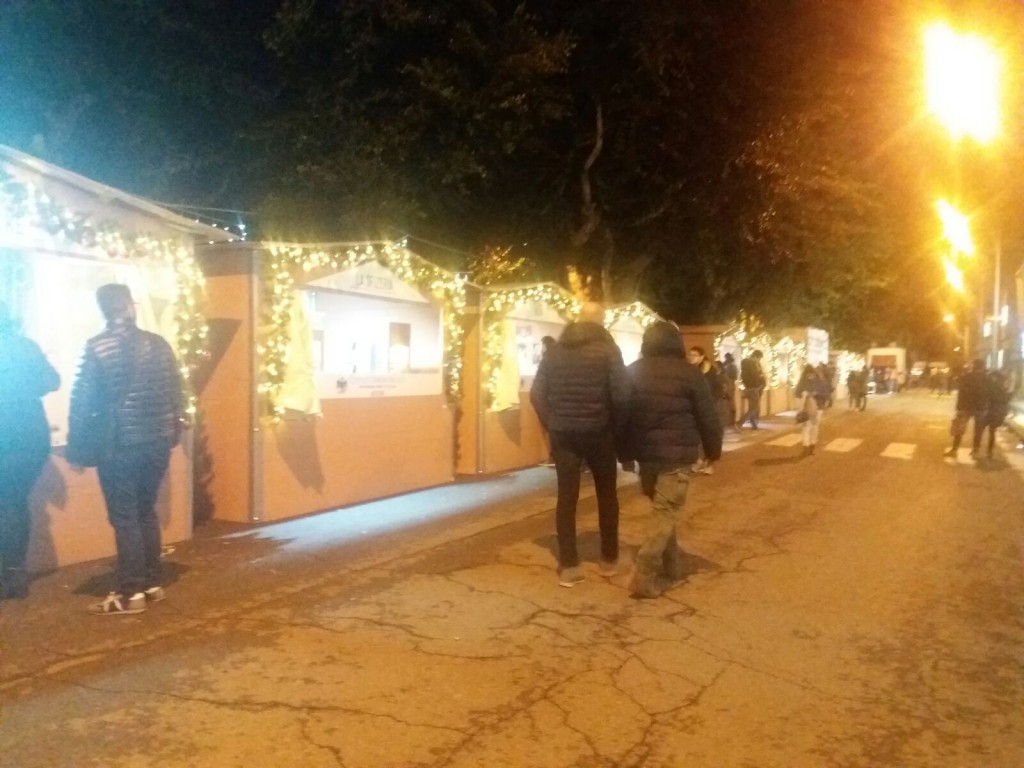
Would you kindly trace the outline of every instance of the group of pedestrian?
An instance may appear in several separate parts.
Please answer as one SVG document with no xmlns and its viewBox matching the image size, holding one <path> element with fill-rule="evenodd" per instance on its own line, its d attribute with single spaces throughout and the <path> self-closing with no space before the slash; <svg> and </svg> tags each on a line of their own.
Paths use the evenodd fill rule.
<svg viewBox="0 0 1024 768">
<path fill-rule="evenodd" d="M 115 539 L 117 555 L 117 589 L 89 609 L 99 615 L 138 614 L 165 597 L 161 579 L 161 533 L 155 507 L 159 488 L 167 469 L 172 447 L 178 442 L 184 422 L 183 397 L 179 369 L 170 345 L 160 336 L 137 328 L 135 303 L 127 285 L 107 284 L 97 290 L 96 299 L 107 325 L 104 331 L 88 340 L 71 393 L 66 458 L 74 470 L 95 465 Z M 28 584 L 24 569 L 30 530 L 29 495 L 50 453 L 50 430 L 42 405 L 42 396 L 59 388 L 59 377 L 38 346 L 22 334 L 7 308 L 0 304 L 0 558 L 2 562 L 2 597 L 25 598 Z"/>
<path fill-rule="evenodd" d="M 983 360 L 975 359 L 968 367 L 967 371 L 960 377 L 954 415 L 950 430 L 953 441 L 950 449 L 944 455 L 956 459 L 962 439 L 966 432 L 968 424 L 973 421 L 973 428 L 971 457 L 976 459 L 980 457 L 981 446 L 987 432 L 986 456 L 992 459 L 996 432 L 1007 418 L 1011 396 L 1007 389 L 1005 377 L 1001 371 L 987 371 Z"/>
<path fill-rule="evenodd" d="M 865 411 L 867 406 L 868 384 L 868 373 L 866 367 L 862 367 L 861 370 L 851 369 L 847 375 L 846 383 L 848 392 L 849 404 L 849 410 Z"/>
<path fill-rule="evenodd" d="M 549 432 L 557 479 L 556 522 L 559 584 L 570 588 L 584 580 L 576 540 L 576 509 L 579 497 L 581 468 L 584 463 L 591 469 L 597 497 L 602 571 L 615 574 L 620 568 L 618 531 L 617 460 L 628 471 L 638 471 L 641 487 L 648 501 L 646 529 L 636 557 L 629 588 L 637 597 L 657 597 L 668 584 L 683 577 L 683 563 L 676 530 L 688 493 L 692 468 L 702 450 L 705 461 L 714 462 L 721 457 L 722 427 L 706 374 L 688 361 L 678 329 L 671 323 L 658 321 L 644 332 L 640 359 L 626 368 L 617 345 L 604 327 L 601 306 L 590 304 L 583 307 L 579 320 L 568 325 L 540 365 L 529 396 L 541 423 Z"/>
</svg>

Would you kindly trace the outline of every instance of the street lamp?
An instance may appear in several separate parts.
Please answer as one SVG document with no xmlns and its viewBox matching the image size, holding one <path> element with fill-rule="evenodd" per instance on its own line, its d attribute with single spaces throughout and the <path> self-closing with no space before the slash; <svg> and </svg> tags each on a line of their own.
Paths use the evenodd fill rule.
<svg viewBox="0 0 1024 768">
<path fill-rule="evenodd" d="M 936 23 L 927 28 L 924 35 L 925 55 L 925 86 L 928 111 L 946 128 L 954 142 L 969 137 L 982 144 L 990 142 L 998 136 L 1000 125 L 1000 98 L 1002 62 L 996 51 L 978 36 L 959 33 L 944 23 Z M 963 292 L 963 274 L 955 263 L 956 252 L 972 254 L 975 246 L 970 238 L 967 218 L 959 214 L 947 202 L 939 201 L 939 214 L 942 218 L 946 237 L 954 248 L 953 258 L 945 260 L 946 278 L 959 292 Z M 998 314 L 1001 264 L 1001 245 L 997 236 L 995 252 L 994 298 L 993 315 Z M 993 355 L 998 366 L 998 322 L 993 327 Z"/>
<path fill-rule="evenodd" d="M 995 138 L 999 130 L 999 98 L 1001 63 L 998 55 L 980 37 L 956 32 L 943 22 L 929 26 L 925 33 L 926 96 L 929 111 L 945 126 L 955 140 L 968 136 L 984 144 Z"/>
</svg>

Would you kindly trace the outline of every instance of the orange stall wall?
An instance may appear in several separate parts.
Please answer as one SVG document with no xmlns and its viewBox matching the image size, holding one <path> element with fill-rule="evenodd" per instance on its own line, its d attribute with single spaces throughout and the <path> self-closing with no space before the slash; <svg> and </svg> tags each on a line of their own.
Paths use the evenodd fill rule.
<svg viewBox="0 0 1024 768">
<path fill-rule="evenodd" d="M 197 523 L 213 518 L 237 522 L 250 522 L 252 502 L 253 379 L 252 370 L 251 280 L 248 253 L 228 251 L 206 261 L 209 336 L 211 360 L 197 378 L 196 387 L 199 398 L 199 416 L 196 429 L 195 502 Z"/>
<path fill-rule="evenodd" d="M 95 468 L 73 471 L 62 457 L 56 453 L 51 456 L 37 482 L 30 499 L 33 520 L 27 564 L 27 570 L 37 573 L 72 564 L 115 555 L 114 535 L 107 520 L 106 509 Z M 172 453 L 171 463 L 160 491 L 157 508 L 164 543 L 172 543 L 190 538 L 192 534 L 192 515 L 190 473 L 191 460 L 180 445 Z"/>
<path fill-rule="evenodd" d="M 263 521 L 280 520 L 447 483 L 453 480 L 453 415 L 443 395 L 430 396 L 324 400 L 322 404 L 323 416 L 267 422 L 262 426 L 262 472 Z"/>
</svg>

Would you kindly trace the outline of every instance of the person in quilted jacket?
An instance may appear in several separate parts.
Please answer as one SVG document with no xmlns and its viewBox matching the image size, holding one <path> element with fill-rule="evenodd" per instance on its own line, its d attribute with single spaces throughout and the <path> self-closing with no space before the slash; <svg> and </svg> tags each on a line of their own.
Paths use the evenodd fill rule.
<svg viewBox="0 0 1024 768">
<path fill-rule="evenodd" d="M 596 491 L 601 542 L 601 567 L 613 573 L 618 566 L 618 536 L 619 506 L 617 494 L 617 457 L 616 438 L 628 418 L 629 388 L 621 352 L 603 325 L 603 311 L 600 305 L 589 303 L 583 306 L 579 320 L 567 326 L 556 343 L 542 359 L 530 393 L 531 402 L 543 427 L 549 432 L 557 479 L 556 528 L 558 541 L 558 570 L 560 586 L 571 587 L 584 580 L 576 540 L 576 510 L 579 496 L 581 469 L 584 461 L 591 471 Z"/>
<path fill-rule="evenodd" d="M 161 530 L 155 507 L 160 486 L 168 468 L 171 449 L 178 441 L 183 421 L 183 395 L 179 369 L 170 345 L 160 336 L 137 328 L 135 305 L 127 285 L 109 283 L 97 289 L 97 301 L 107 323 L 105 331 L 87 340 L 78 375 L 72 388 L 66 456 L 72 465 L 79 464 L 87 432 L 100 430 L 107 438 L 96 466 L 116 544 L 118 589 L 90 609 L 100 615 L 137 614 L 145 610 L 147 603 L 165 599 L 161 581 Z"/>
<path fill-rule="evenodd" d="M 648 328 L 644 333 L 640 359 L 627 368 L 631 383 L 630 423 L 623 449 L 626 469 L 631 469 L 634 462 L 638 463 L 641 489 L 650 501 L 646 532 L 637 553 L 630 591 L 634 596 L 646 598 L 659 596 L 667 584 L 682 578 L 684 565 L 677 538 L 677 529 L 689 490 L 692 466 L 701 447 L 708 462 L 720 460 L 722 449 L 722 428 L 705 376 L 685 359 L 680 332 L 673 324 L 661 321 Z"/>
</svg>

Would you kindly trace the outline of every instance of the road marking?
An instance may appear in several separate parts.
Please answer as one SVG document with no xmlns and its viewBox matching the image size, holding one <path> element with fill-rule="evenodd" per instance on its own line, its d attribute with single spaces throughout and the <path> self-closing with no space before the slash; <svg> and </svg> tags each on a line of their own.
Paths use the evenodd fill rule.
<svg viewBox="0 0 1024 768">
<path fill-rule="evenodd" d="M 799 433 L 790 433 L 779 437 L 766 443 L 768 445 L 786 447 L 792 447 L 801 443 L 802 438 Z"/>
<path fill-rule="evenodd" d="M 850 452 L 864 442 L 862 439 L 846 438 L 836 438 L 830 442 L 825 446 L 825 450 L 839 452 Z"/>
<path fill-rule="evenodd" d="M 912 459 L 916 449 L 916 444 L 910 443 L 889 443 L 880 456 L 907 460 Z"/>
</svg>

